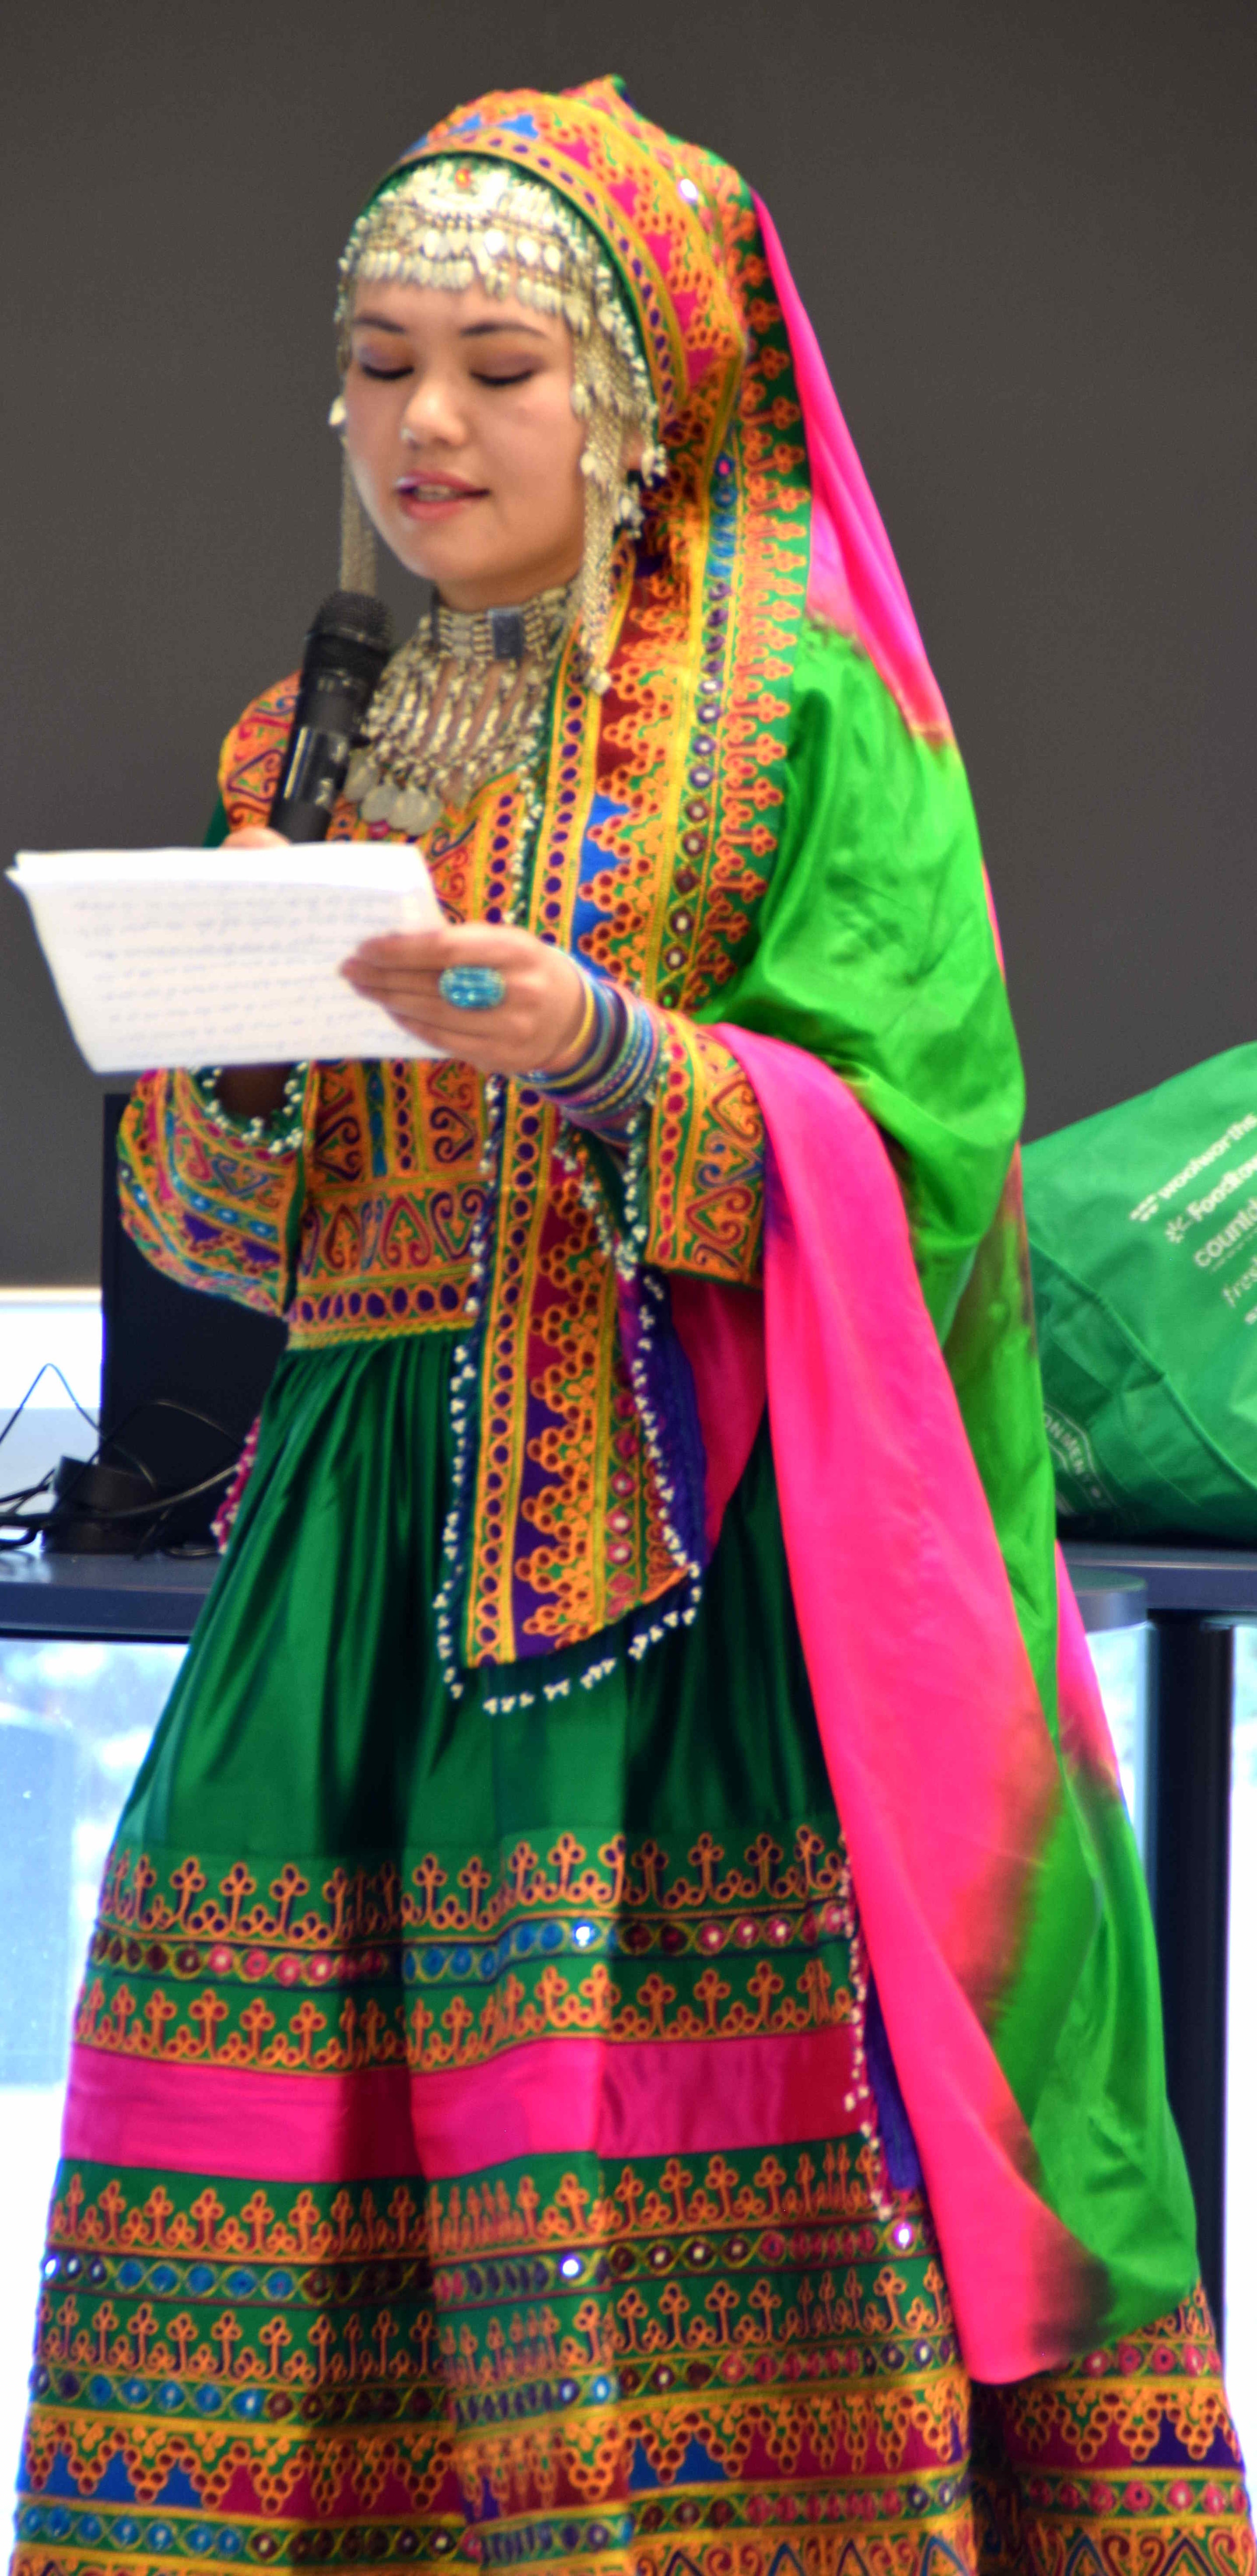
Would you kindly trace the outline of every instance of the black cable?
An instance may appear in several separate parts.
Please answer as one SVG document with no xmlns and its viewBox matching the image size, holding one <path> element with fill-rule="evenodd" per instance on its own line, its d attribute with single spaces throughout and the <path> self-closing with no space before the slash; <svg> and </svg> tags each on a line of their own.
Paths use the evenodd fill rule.
<svg viewBox="0 0 1257 2576">
<path fill-rule="evenodd" d="M 155 1546 L 162 1524 L 179 1505 L 215 1488 L 227 1484 L 235 1473 L 238 1459 L 233 1459 L 228 1465 L 210 1477 L 179 1494 L 168 1497 L 158 1510 L 152 1527 L 143 1533 L 135 1552 L 138 1558 Z M 119 1512 L 113 1516 L 120 1521 L 130 1516 L 125 1512 Z"/>
<path fill-rule="evenodd" d="M 119 1437 L 121 1431 L 142 1412 L 158 1409 L 173 1410 L 188 1419 L 195 1420 L 215 1432 L 238 1454 L 244 1438 L 230 1431 L 216 1419 L 181 1400 L 156 1396 L 145 1398 L 130 1409 L 116 1430 L 107 1435 L 106 1445 L 112 1445 Z"/>
<path fill-rule="evenodd" d="M 163 1519 L 176 1507 L 227 1482 L 234 1472 L 236 1461 L 232 1460 L 222 1469 L 190 1486 L 172 1494 L 166 1494 L 158 1490 L 152 1500 L 129 1506 L 94 1506 L 84 1510 L 82 1517 L 110 1524 L 151 1517 L 156 1514 Z M 49 1524 L 68 1515 L 62 1512 L 45 1516 Z"/>
<path fill-rule="evenodd" d="M 39 1481 L 25 1489 L 16 1489 L 8 1494 L 0 1497 L 0 1521 L 8 1516 L 8 1507 L 20 1505 L 42 1492 L 52 1483 L 54 1471 L 49 1469 Z"/>
<path fill-rule="evenodd" d="M 229 1481 L 237 1462 L 233 1461 L 212 1475 L 172 1494 L 155 1487 L 153 1498 L 128 1506 L 94 1504 L 84 1508 L 81 1516 L 94 1522 L 111 1523 L 166 1515 L 176 1507 Z M 47 1477 L 26 1493 L 0 1498 L 0 1524 L 13 1521 L 17 1516 L 7 1505 L 20 1504 L 41 1492 L 49 1481 Z M 54 1511 L 30 1517 L 29 1526 L 34 1530 L 52 1526 L 70 1516 L 64 1508 L 66 1497 L 60 1497 Z"/>
<path fill-rule="evenodd" d="M 52 1469 L 33 1487 L 0 1498 L 0 1528 L 20 1529 L 20 1535 L 0 1538 L 0 1552 L 14 1552 L 45 1531 L 73 1518 L 73 1498 L 84 1475 L 104 1461 L 104 1451 L 115 1451 L 153 1487 L 152 1499 L 128 1506 L 100 1505 L 82 1510 L 81 1517 L 104 1526 L 151 1519 L 154 1528 L 143 1535 L 137 1554 L 152 1544 L 156 1532 L 176 1508 L 227 1483 L 235 1471 L 244 1442 L 214 1418 L 178 1399 L 151 1397 L 132 1407 L 117 1428 L 100 1441 L 91 1459 L 73 1462 L 80 1471 L 57 1498 L 52 1512 L 31 1515 L 14 1508 L 42 1493 L 53 1479 Z M 232 1455 L 223 1468 L 193 1484 L 170 1494 L 163 1493 L 150 1469 L 124 1446 L 121 1435 L 138 1414 L 154 1409 L 170 1410 L 213 1431 L 230 1447 Z M 56 1363 L 44 1363 L 0 1436 L 2 1441 L 46 1370 L 52 1369 L 91 1428 L 98 1431 L 99 1425 L 77 1400 Z"/>
<path fill-rule="evenodd" d="M 59 1379 L 76 1410 L 95 1432 L 99 1432 L 99 1419 L 80 1403 L 59 1365 L 51 1362 L 44 1362 L 39 1368 L 34 1379 L 0 1431 L 0 1444 L 5 1439 L 26 1406 L 44 1374 L 51 1372 Z"/>
<path fill-rule="evenodd" d="M 0 1527 L 22 1523 L 24 1533 L 21 1537 L 0 1539 L 0 1550 L 12 1552 L 29 1542 L 44 1524 L 44 1517 L 25 1515 L 19 1507 L 44 1491 L 52 1481 L 54 1471 L 50 1469 L 36 1484 L 22 1491 L 15 1491 L 0 1499 Z M 74 1408 L 95 1433 L 99 1433 L 99 1420 L 83 1406 L 57 1363 L 47 1362 L 41 1364 L 34 1378 L 0 1430 L 1 1445 L 26 1407 L 44 1375 L 50 1373 L 59 1379 Z"/>
<path fill-rule="evenodd" d="M 0 1537 L 0 1552 L 12 1552 L 26 1544 L 45 1524 L 46 1515 L 28 1515 L 22 1507 L 45 1491 L 52 1482 L 51 1470 L 35 1486 L 0 1497 L 0 1531 L 10 1525 L 21 1530 L 22 1535 L 17 1537 Z"/>
</svg>

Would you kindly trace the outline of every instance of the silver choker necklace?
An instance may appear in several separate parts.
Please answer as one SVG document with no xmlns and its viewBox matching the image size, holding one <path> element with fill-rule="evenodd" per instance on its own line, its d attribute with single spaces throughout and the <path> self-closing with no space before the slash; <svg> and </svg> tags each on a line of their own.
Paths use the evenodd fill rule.
<svg viewBox="0 0 1257 2576">
<path fill-rule="evenodd" d="M 344 789 L 367 823 L 382 823 L 408 838 L 428 832 L 445 807 L 463 808 L 488 780 L 527 765 L 535 751 L 544 707 L 560 650 L 575 613 L 576 581 L 512 607 L 460 613 L 435 598 L 415 634 L 390 661 L 369 710 Z"/>
</svg>

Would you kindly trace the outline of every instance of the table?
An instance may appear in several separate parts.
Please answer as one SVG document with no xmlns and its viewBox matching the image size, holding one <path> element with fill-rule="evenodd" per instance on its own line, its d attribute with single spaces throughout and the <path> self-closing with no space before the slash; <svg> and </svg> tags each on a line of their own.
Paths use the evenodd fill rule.
<svg viewBox="0 0 1257 2576">
<path fill-rule="evenodd" d="M 1150 1630 L 1147 1718 L 1148 1807 L 1145 1822 L 1145 1865 L 1157 1939 L 1165 2018 L 1167 2086 L 1195 2191 L 1202 2273 L 1217 2322 L 1221 2325 L 1225 2215 L 1225 2118 L 1233 1652 L 1234 1625 L 1257 1620 L 1257 1552 L 1090 1544 L 1065 1547 L 1079 1599 L 1120 1600 L 1126 1587 L 1142 1588 Z"/>
<path fill-rule="evenodd" d="M 190 1635 L 217 1568 L 218 1557 L 126 1556 L 113 1554 L 43 1555 L 26 1548 L 0 1555 L 0 1635 L 31 1635 L 135 1641 L 182 1642 Z"/>
<path fill-rule="evenodd" d="M 1218 2325 L 1222 2319 L 1231 1724 L 1234 1624 L 1257 1619 L 1257 1552 L 1070 1544 L 1064 1549 L 1086 1626 L 1093 1632 L 1149 1622 L 1147 1767 L 1150 1791 L 1145 1826 L 1145 1860 L 1159 1955 L 1165 2013 L 1167 2081 L 1196 2196 L 1202 2273 Z M 0 1556 L 0 1634 L 181 1641 L 189 1636 L 214 1574 L 216 1559 L 199 1557 L 43 1556 L 26 1551 Z"/>
</svg>

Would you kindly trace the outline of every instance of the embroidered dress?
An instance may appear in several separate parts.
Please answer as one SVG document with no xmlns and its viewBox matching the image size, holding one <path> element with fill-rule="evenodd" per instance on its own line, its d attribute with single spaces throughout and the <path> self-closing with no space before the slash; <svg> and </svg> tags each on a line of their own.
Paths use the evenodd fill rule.
<svg viewBox="0 0 1257 2576">
<path fill-rule="evenodd" d="M 20 2571 L 468 2562 L 606 2576 L 921 2576 L 935 2568 L 1252 2569 L 1252 2537 L 1164 2088 L 1148 1908 L 1072 1603 L 1061 1594 L 1016 1201 L 1020 1077 L 963 773 L 890 556 L 768 221 L 730 170 L 658 133 L 601 85 L 483 100 L 415 148 L 513 162 L 576 206 L 614 260 L 651 373 L 668 471 L 614 558 L 606 691 L 568 637 L 532 775 L 506 774 L 422 837 L 449 915 L 521 922 L 650 1005 L 659 1047 L 654 1093 L 618 1151 L 535 1084 L 487 1082 L 457 1061 L 312 1066 L 271 1136 L 232 1127 L 205 1079 L 149 1075 L 123 1122 L 123 1208 L 136 1240 L 175 1277 L 288 1315 L 290 1330 L 223 1565 L 117 1835 L 85 1980 L 45 2269 L 16 2558 Z M 289 681 L 254 702 L 223 752 L 225 822 L 264 818 L 295 700 Z M 385 831 L 342 803 L 338 837 Z"/>
</svg>

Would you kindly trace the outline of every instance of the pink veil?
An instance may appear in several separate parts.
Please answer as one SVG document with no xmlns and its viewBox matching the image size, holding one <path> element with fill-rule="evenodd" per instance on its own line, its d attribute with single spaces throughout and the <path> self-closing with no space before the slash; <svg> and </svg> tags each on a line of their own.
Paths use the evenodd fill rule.
<svg viewBox="0 0 1257 2576">
<path fill-rule="evenodd" d="M 809 612 L 858 640 L 914 730 L 938 739 L 950 739 L 950 724 L 890 544 L 831 383 L 815 333 L 792 278 L 775 226 L 763 202 L 754 198 L 775 293 L 788 331 L 804 422 L 812 489 L 812 540 L 807 602 Z"/>
</svg>

